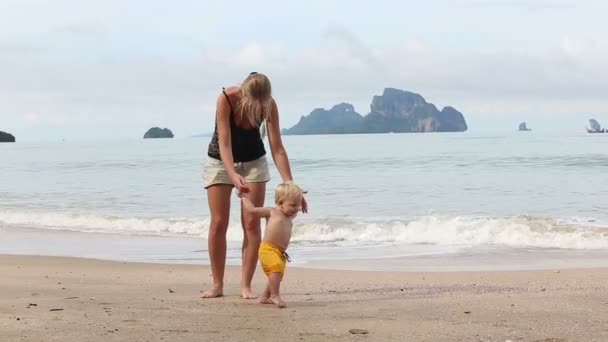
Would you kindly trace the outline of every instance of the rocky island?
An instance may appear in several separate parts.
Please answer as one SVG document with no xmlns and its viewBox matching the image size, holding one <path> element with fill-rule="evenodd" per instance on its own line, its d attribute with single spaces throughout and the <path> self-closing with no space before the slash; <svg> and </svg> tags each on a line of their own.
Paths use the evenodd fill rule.
<svg viewBox="0 0 608 342">
<path fill-rule="evenodd" d="M 14 142 L 16 141 L 15 137 L 11 134 L 6 132 L 0 131 L 0 143 L 3 142 Z"/>
<path fill-rule="evenodd" d="M 518 130 L 521 131 L 531 131 L 531 129 L 527 127 L 527 126 L 526 122 L 523 122 L 519 124 Z"/>
<path fill-rule="evenodd" d="M 164 128 L 162 129 L 158 127 L 154 127 L 152 128 L 151 128 L 145 133 L 143 138 L 145 139 L 156 138 L 173 138 L 174 136 L 172 132 L 168 128 Z"/>
<path fill-rule="evenodd" d="M 592 128 L 587 128 L 587 132 L 590 133 L 603 133 L 607 131 L 603 128 L 601 126 L 597 120 L 593 119 L 589 119 L 589 123 L 591 127 Z"/>
<path fill-rule="evenodd" d="M 325 134 L 381 133 L 428 132 L 462 132 L 467 130 L 467 125 L 462 113 L 452 107 L 448 106 L 439 111 L 436 106 L 428 102 L 419 94 L 392 88 L 385 88 L 382 95 L 373 96 L 369 114 L 364 116 L 356 112 L 351 104 L 345 103 L 337 104 L 328 110 L 320 108 L 313 110 L 308 116 L 302 116 L 297 124 L 290 128 L 283 130 L 283 134 L 290 135 Z"/>
</svg>

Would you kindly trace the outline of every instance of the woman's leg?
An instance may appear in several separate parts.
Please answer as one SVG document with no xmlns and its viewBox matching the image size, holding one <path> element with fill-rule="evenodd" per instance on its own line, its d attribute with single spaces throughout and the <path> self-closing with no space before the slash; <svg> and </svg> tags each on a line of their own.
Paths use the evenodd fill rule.
<svg viewBox="0 0 608 342">
<path fill-rule="evenodd" d="M 248 299 L 252 299 L 257 297 L 251 292 L 251 283 L 258 261 L 258 252 L 261 240 L 261 229 L 260 218 L 250 215 L 245 215 L 241 207 L 241 220 L 244 233 L 244 237 L 242 251 L 242 270 L 241 293 L 242 297 Z M 266 182 L 257 182 L 255 183 L 248 183 L 250 190 L 248 197 L 257 208 L 264 205 L 266 186 Z"/>
<path fill-rule="evenodd" d="M 226 235 L 229 221 L 230 209 L 230 198 L 232 190 L 232 185 L 222 184 L 217 184 L 207 188 L 208 201 L 210 210 L 210 223 L 208 237 L 208 246 L 209 256 L 213 278 L 213 287 L 202 294 L 201 298 L 211 298 L 223 296 L 223 283 L 227 248 Z"/>
</svg>

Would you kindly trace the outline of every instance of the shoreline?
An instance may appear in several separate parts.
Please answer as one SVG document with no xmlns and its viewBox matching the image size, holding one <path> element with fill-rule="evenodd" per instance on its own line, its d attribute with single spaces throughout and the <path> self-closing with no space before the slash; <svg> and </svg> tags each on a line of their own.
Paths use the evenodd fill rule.
<svg viewBox="0 0 608 342">
<path fill-rule="evenodd" d="M 587 268 L 608 267 L 608 250 L 586 250 L 514 248 L 493 246 L 452 247 L 441 253 L 429 253 L 429 247 L 422 245 L 373 245 L 354 247 L 326 246 L 307 246 L 292 244 L 290 252 L 293 262 L 288 266 L 330 270 L 334 269 L 349 270 L 414 271 L 434 272 L 453 271 L 483 271 L 532 270 Z M 18 228 L 2 227 L 0 231 L 3 237 L 3 242 L 0 246 L 0 254 L 87 258 L 123 262 L 136 262 L 166 264 L 185 264 L 204 265 L 209 263 L 206 248 L 207 242 L 204 238 L 172 236 L 130 235 L 42 229 L 36 228 Z M 240 265 L 240 243 L 229 241 L 227 260 L 227 265 Z"/>
<path fill-rule="evenodd" d="M 4 275 L 0 287 L 0 329 L 7 341 L 167 341 L 276 341 L 293 340 L 316 341 L 390 340 L 401 341 L 596 341 L 608 340 L 608 301 L 605 296 L 608 289 L 608 268 L 521 271 L 459 272 L 345 271 L 288 267 L 281 290 L 288 307 L 282 310 L 238 297 L 240 270 L 239 266 L 227 266 L 225 281 L 225 297 L 216 299 L 198 299 L 199 291 L 205 290 L 211 282 L 209 266 L 118 262 L 76 258 L 13 255 L 0 255 L 0 272 Z M 261 271 L 257 270 L 253 283 L 255 292 L 261 291 L 265 280 Z M 364 329 L 367 335 L 351 334 L 350 329 Z"/>
</svg>

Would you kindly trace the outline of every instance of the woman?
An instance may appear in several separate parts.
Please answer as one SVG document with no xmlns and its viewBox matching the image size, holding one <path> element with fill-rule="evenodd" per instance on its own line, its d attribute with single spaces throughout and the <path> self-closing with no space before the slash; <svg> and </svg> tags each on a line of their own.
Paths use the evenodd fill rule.
<svg viewBox="0 0 608 342">
<path fill-rule="evenodd" d="M 271 93 L 271 83 L 265 75 L 253 72 L 238 86 L 234 86 L 224 89 L 217 99 L 216 126 L 208 151 L 208 158 L 204 171 L 204 180 L 207 193 L 210 212 L 210 223 L 208 241 L 209 256 L 213 278 L 213 287 L 200 296 L 204 298 L 223 297 L 223 284 L 227 244 L 226 235 L 229 223 L 230 199 L 233 186 L 240 193 L 246 193 L 255 206 L 264 206 L 266 183 L 270 179 L 263 139 L 260 129 L 264 123 L 268 134 L 272 157 L 283 181 L 293 180 L 287 154 L 281 140 L 278 109 Z M 256 268 L 261 237 L 261 228 L 260 219 L 244 213 L 241 207 L 241 219 L 244 235 L 242 250 L 242 267 L 241 296 L 247 299 L 256 298 L 251 289 L 251 282 Z M 307 203 L 302 199 L 302 211 L 307 213 Z"/>
</svg>

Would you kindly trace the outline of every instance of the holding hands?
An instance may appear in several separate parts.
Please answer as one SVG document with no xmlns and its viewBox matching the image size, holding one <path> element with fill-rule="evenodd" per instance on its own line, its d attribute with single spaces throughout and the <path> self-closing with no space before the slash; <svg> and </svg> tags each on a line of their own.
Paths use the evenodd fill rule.
<svg viewBox="0 0 608 342">
<path fill-rule="evenodd" d="M 237 196 L 242 199 L 240 200 L 247 199 L 248 199 L 249 188 L 247 185 L 246 181 L 241 176 L 237 174 L 233 179 L 233 182 L 237 190 Z M 302 196 L 301 205 L 301 211 L 304 213 L 308 213 L 308 205 L 306 200 L 304 196 Z M 303 191 L 304 194 L 308 193 L 308 191 Z"/>
<path fill-rule="evenodd" d="M 250 189 L 249 188 L 246 181 L 245 180 L 242 176 L 235 172 L 231 177 L 231 179 L 239 195 L 240 198 L 242 194 L 247 193 L 248 193 Z"/>
</svg>

